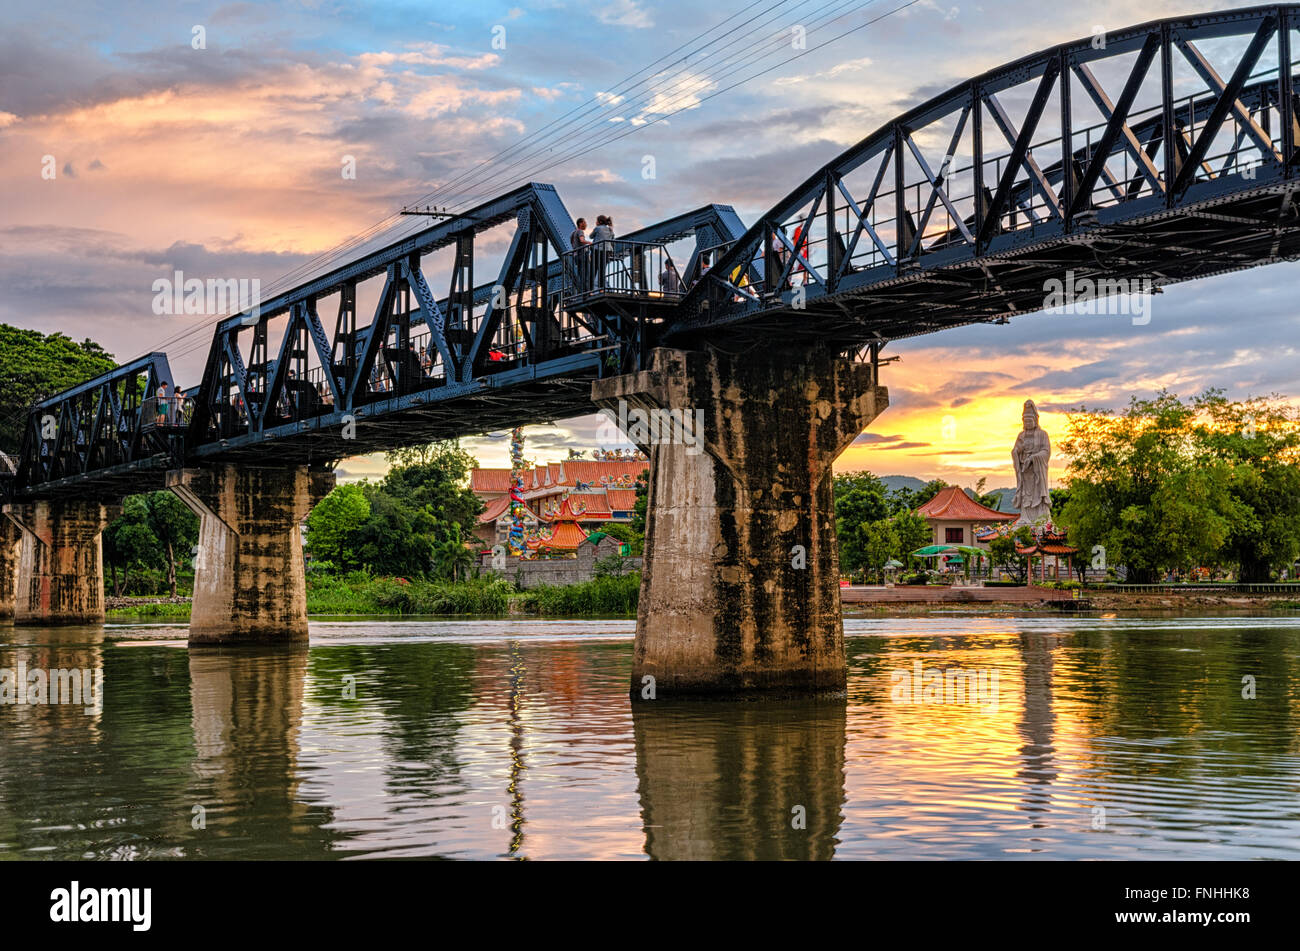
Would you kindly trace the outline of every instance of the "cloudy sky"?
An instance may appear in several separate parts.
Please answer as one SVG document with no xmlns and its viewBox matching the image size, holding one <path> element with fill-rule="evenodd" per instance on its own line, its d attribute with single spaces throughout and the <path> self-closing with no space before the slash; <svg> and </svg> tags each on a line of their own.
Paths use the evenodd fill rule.
<svg viewBox="0 0 1300 951">
<path fill-rule="evenodd" d="M 260 278 L 263 288 L 529 134 L 544 131 L 642 69 L 666 70 L 674 50 L 708 30 L 735 39 L 757 22 L 805 24 L 810 48 L 859 25 L 850 35 L 729 90 L 727 84 L 748 74 L 701 62 L 681 62 L 674 104 L 690 107 L 659 121 L 569 126 L 576 134 L 542 174 L 506 169 L 497 192 L 526 177 L 555 183 L 572 214 L 611 213 L 621 232 L 711 202 L 731 204 L 748 223 L 823 162 L 917 102 L 986 69 L 1046 46 L 1145 20 L 1232 5 L 1205 2 L 1077 2 L 1047 7 L 1037 0 L 918 2 L 863 27 L 907 1 L 722 3 L 571 0 L 567 2 L 189 3 L 100 5 L 47 1 L 6 5 L 0 16 L 0 322 L 98 340 L 122 360 L 162 346 L 182 386 L 196 383 L 206 342 L 201 319 L 153 314 L 153 281 L 179 270 L 195 276 Z M 1012 485 L 1008 454 L 1025 398 L 1038 400 L 1047 432 L 1062 435 L 1068 406 L 1116 407 L 1164 386 L 1186 396 L 1215 385 L 1236 396 L 1277 392 L 1300 397 L 1300 371 L 1293 320 L 1299 264 L 1285 264 L 1173 288 L 1153 299 L 1150 323 L 1138 327 L 1124 317 L 1038 316 L 899 342 L 886 374 L 892 406 L 840 460 L 840 468 Z M 588 418 L 528 430 L 530 457 L 544 459 L 591 446 L 597 420 Z M 506 465 L 506 441 L 498 438 L 469 441 L 483 464 Z M 383 471 L 373 458 L 343 466 L 353 476 Z M 662 87 L 636 113 L 658 117 Z M 642 176 L 646 156 L 654 157 L 655 178 Z M 350 156 L 356 177 L 340 174 Z"/>
</svg>

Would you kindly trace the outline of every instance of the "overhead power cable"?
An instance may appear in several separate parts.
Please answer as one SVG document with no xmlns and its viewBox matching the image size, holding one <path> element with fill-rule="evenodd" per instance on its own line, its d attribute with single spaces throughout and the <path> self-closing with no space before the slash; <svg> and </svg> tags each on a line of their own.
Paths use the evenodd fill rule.
<svg viewBox="0 0 1300 951">
<path fill-rule="evenodd" d="M 725 83 L 717 87 L 713 79 L 686 79 L 665 90 L 661 71 L 636 82 L 632 82 L 679 52 L 706 37 L 728 21 L 718 24 L 616 84 L 605 98 L 608 107 L 584 123 L 583 127 L 570 132 L 548 148 L 540 166 L 531 167 L 516 180 L 531 180 L 540 173 L 570 161 L 578 155 L 587 154 L 711 99 L 836 42 L 916 4 L 920 0 L 909 0 L 886 12 L 836 34 L 822 42 L 801 50 L 793 49 L 795 54 L 730 82 L 725 82 L 727 75 L 735 75 L 759 63 L 772 54 L 774 45 L 789 41 L 789 35 L 783 32 L 733 54 L 713 65 L 733 68 L 718 78 Z M 493 159 L 486 160 L 420 199 L 416 204 L 455 205 L 447 197 L 449 188 L 459 187 L 458 197 L 471 202 L 523 162 L 519 149 L 536 150 L 547 138 L 534 133 L 496 154 L 495 159 L 514 153 L 515 161 L 505 168 L 496 168 L 492 163 Z M 332 261 L 370 241 L 385 230 L 394 230 L 394 234 L 382 243 L 387 244 L 424 229 L 428 226 L 418 221 L 414 227 L 404 229 L 401 214 L 394 213 L 335 247 L 320 254 L 272 282 L 262 299 L 277 294 L 282 287 L 296 286 L 295 278 L 311 269 L 324 271 Z M 597 141 L 584 143 L 581 147 L 558 155 L 552 155 L 565 142 L 580 141 L 593 127 L 618 126 L 599 135 Z M 810 22 L 804 33 L 809 36 L 877 1 L 868 0 L 857 8 L 828 17 L 819 23 Z M 614 119 L 623 119 L 626 123 L 611 121 L 610 112 L 622 112 L 633 106 L 642 106 L 670 94 L 670 98 L 660 103 L 653 114 L 614 115 Z M 565 128 L 591 112 L 590 104 L 601 99 L 603 94 L 598 94 L 585 103 L 564 114 Z M 159 347 L 174 344 L 201 331 L 223 317 L 202 325 L 189 328 L 163 342 Z M 832 13 L 849 4 L 846 0 L 824 4 L 810 15 L 814 18 L 832 7 Z M 690 73 L 691 67 L 686 62 L 692 52 L 672 62 L 682 64 L 668 79 Z M 761 24 L 730 40 L 719 52 L 764 29 Z M 657 77 L 661 84 L 629 99 L 627 94 L 638 87 L 647 87 Z M 209 344 L 205 338 L 196 345 L 183 349 L 177 356 L 183 356 Z M 769 5 L 760 15 L 766 14 L 780 6 L 780 2 Z M 759 5 L 760 0 L 742 9 L 738 14 Z M 559 131 L 553 126 L 547 126 L 547 136 Z M 704 45 L 701 50 L 718 42 L 721 36 Z M 633 123 L 629 118 L 641 118 L 641 122 Z M 713 87 L 701 95 L 702 87 Z M 795 9 L 809 1 L 802 0 Z"/>
</svg>

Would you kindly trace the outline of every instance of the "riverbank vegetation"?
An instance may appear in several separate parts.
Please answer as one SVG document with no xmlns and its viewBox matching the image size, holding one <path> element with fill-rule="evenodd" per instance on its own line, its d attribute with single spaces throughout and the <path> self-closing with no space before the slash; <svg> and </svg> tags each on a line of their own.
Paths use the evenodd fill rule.
<svg viewBox="0 0 1300 951">
<path fill-rule="evenodd" d="M 1128 582 L 1151 583 L 1171 572 L 1187 573 L 1200 568 L 1233 573 L 1241 582 L 1267 582 L 1300 557 L 1300 411 L 1279 397 L 1229 401 L 1216 389 L 1186 402 L 1163 390 L 1150 400 L 1133 399 L 1123 413 L 1081 412 L 1070 414 L 1061 450 L 1070 458 L 1059 521 L 1070 528 L 1072 544 L 1084 551 L 1103 550 L 1108 565 L 1124 565 Z"/>
<path fill-rule="evenodd" d="M 638 604 L 641 576 L 639 572 L 599 576 L 587 582 L 562 586 L 541 586 L 524 591 L 515 596 L 515 601 L 520 613 L 554 617 L 621 616 L 635 616 Z"/>
<path fill-rule="evenodd" d="M 1074 564 L 1078 572 L 1097 562 L 1107 568 L 1111 579 L 1143 584 L 1170 578 L 1221 578 L 1255 584 L 1292 576 L 1300 550 L 1300 410 L 1279 395 L 1229 401 L 1220 390 L 1210 390 L 1188 401 L 1162 390 L 1145 401 L 1134 397 L 1122 412 L 1079 410 L 1070 414 L 1056 448 L 1067 460 L 1066 476 L 1061 487 L 1051 490 L 1053 523 L 1068 530 L 1070 544 L 1081 552 Z M 929 525 L 913 512 L 948 484 L 938 479 L 918 489 L 889 489 L 877 476 L 864 472 L 835 477 L 834 498 L 842 572 L 860 581 L 882 581 L 884 565 L 892 558 L 911 569 L 910 553 L 933 542 Z M 1027 528 L 992 542 L 992 563 L 1023 581 L 1027 574 L 1025 559 L 1014 550 L 1031 542 Z M 998 493 L 985 494 L 982 479 L 971 494 L 982 504 L 997 509 Z"/>
<path fill-rule="evenodd" d="M 482 577 L 459 581 L 393 577 L 373 577 L 364 572 L 356 571 L 343 576 L 312 574 L 307 583 L 307 612 L 316 615 L 502 615 L 509 613 L 510 601 L 515 589 L 512 583 L 500 578 Z"/>
<path fill-rule="evenodd" d="M 475 559 L 466 544 L 475 542 L 472 530 L 484 504 L 468 487 L 468 475 L 477 463 L 455 440 L 400 450 L 386 455 L 391 467 L 382 480 L 340 484 L 315 507 L 307 521 L 306 550 L 322 572 L 345 573 L 358 570 L 411 579 L 457 581 L 471 574 Z"/>
<path fill-rule="evenodd" d="M 307 613 L 316 616 L 489 616 L 526 615 L 553 617 L 635 616 L 640 586 L 640 573 L 606 574 L 576 585 L 546 586 L 518 591 L 510 580 L 495 576 L 481 576 L 458 581 L 374 576 L 360 570 L 342 576 L 310 572 L 307 583 Z M 189 618 L 190 603 L 125 598 L 111 600 L 107 613 L 110 618 L 176 620 Z"/>
</svg>

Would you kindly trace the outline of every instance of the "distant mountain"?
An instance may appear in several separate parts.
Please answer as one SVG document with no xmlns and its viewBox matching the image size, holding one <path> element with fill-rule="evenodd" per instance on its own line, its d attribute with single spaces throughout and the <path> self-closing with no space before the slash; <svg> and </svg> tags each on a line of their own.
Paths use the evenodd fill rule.
<svg viewBox="0 0 1300 951">
<path fill-rule="evenodd" d="M 915 477 L 903 475 L 880 476 L 880 480 L 890 492 L 905 488 L 915 491 L 920 489 L 927 484 L 926 480 Z M 1019 510 L 1012 504 L 1015 488 L 994 488 L 985 493 L 995 495 L 999 498 L 994 507 L 998 512 L 1015 513 Z M 962 490 L 970 497 L 974 498 L 975 494 L 973 488 L 966 487 Z"/>
<path fill-rule="evenodd" d="M 892 475 L 880 477 L 880 481 L 885 485 L 888 490 L 892 492 L 902 488 L 914 490 L 918 490 L 926 484 L 924 480 L 914 477 L 902 475 Z"/>
</svg>

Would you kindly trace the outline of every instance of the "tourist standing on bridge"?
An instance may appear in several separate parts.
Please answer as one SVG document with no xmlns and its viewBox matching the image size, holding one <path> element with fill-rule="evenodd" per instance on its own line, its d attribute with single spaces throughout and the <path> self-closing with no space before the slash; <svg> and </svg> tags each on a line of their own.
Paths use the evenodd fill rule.
<svg viewBox="0 0 1300 951">
<path fill-rule="evenodd" d="M 660 275 L 660 290 L 666 296 L 679 296 L 682 291 L 682 281 L 671 259 L 667 259 L 663 270 Z"/>
<path fill-rule="evenodd" d="M 592 283 L 590 272 L 591 252 L 582 250 L 590 247 L 591 242 L 586 233 L 587 221 L 583 218 L 579 218 L 576 223 L 576 227 L 570 236 L 571 251 L 578 252 L 573 255 L 573 264 L 576 271 L 575 278 L 577 287 L 585 289 L 590 287 Z"/>
<path fill-rule="evenodd" d="M 612 225 L 612 218 L 601 214 L 597 219 L 597 224 L 591 234 L 591 241 L 593 246 L 594 276 L 598 283 L 594 287 L 597 291 L 605 287 L 606 270 L 615 235 Z"/>
<path fill-rule="evenodd" d="M 159 386 L 156 393 L 156 424 L 159 426 L 165 426 L 168 421 L 168 384 L 164 381 Z"/>
<path fill-rule="evenodd" d="M 612 225 L 612 219 L 608 216 L 602 215 L 597 217 L 597 225 L 592 231 L 591 238 L 591 242 L 598 246 L 607 245 L 613 242 L 615 235 Z"/>
<path fill-rule="evenodd" d="M 583 247 L 590 245 L 591 241 L 586 235 L 587 221 L 583 218 L 579 218 L 576 223 L 576 229 L 571 233 L 570 240 L 571 250 L 578 250 Z"/>
</svg>

